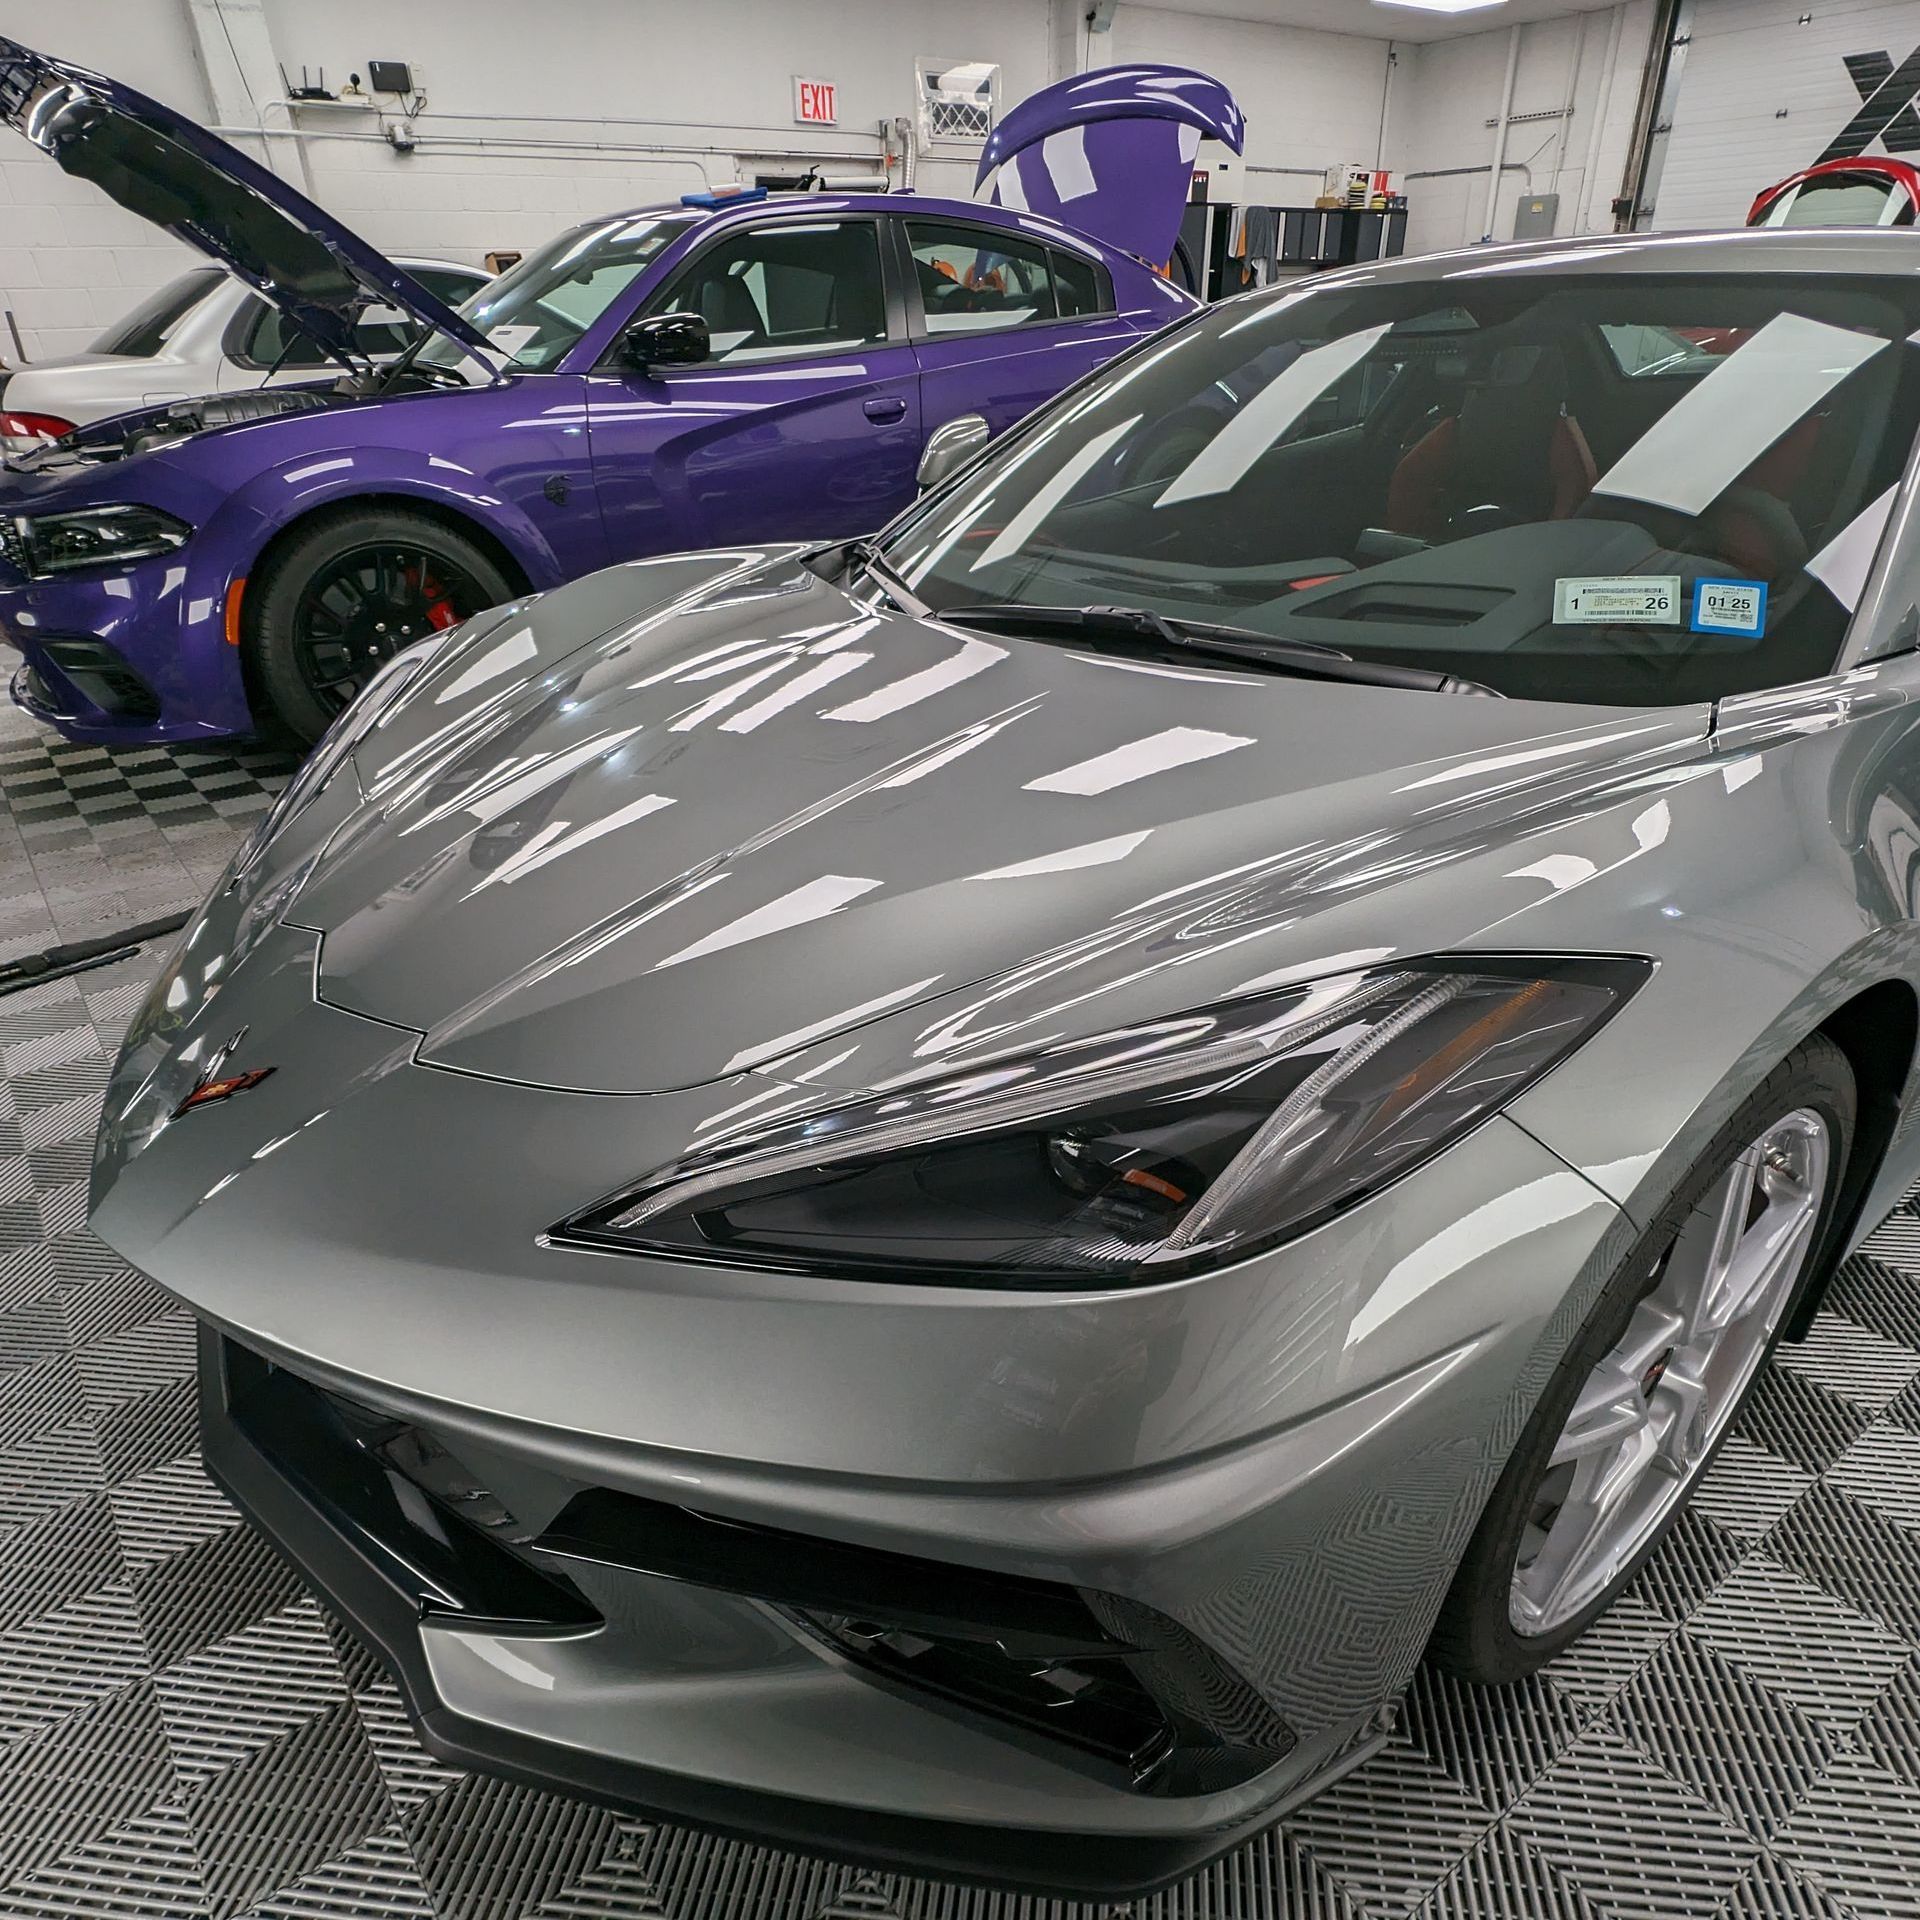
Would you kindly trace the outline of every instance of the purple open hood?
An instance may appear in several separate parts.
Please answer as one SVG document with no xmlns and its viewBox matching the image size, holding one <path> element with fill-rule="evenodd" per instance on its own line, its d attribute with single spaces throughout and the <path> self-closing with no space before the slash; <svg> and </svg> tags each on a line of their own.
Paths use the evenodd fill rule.
<svg viewBox="0 0 1920 1920">
<path fill-rule="evenodd" d="M 167 107 L 107 76 L 45 56 L 0 36 L 0 117 L 71 175 L 89 180 L 116 202 L 226 266 L 281 310 L 289 320 L 345 365 L 359 364 L 354 345 L 356 315 L 368 302 L 385 302 L 467 347 L 485 348 L 485 339 L 420 283 L 300 193 L 223 141 Z"/>
<path fill-rule="evenodd" d="M 1244 117 L 1224 83 L 1191 69 L 1152 63 L 1108 68 L 1059 82 L 1021 101 L 995 127 L 982 153 L 975 191 L 991 177 L 990 202 L 1048 216 L 1159 266 L 1171 257 L 1189 190 L 1193 160 L 1202 137 L 1218 139 L 1237 155 L 1243 149 Z"/>
</svg>

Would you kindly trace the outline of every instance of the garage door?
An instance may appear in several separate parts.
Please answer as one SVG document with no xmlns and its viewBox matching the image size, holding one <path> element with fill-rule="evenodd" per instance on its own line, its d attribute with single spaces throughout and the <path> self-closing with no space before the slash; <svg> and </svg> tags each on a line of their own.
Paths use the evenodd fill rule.
<svg viewBox="0 0 1920 1920">
<path fill-rule="evenodd" d="M 1652 227 L 1665 230 L 1740 226 L 1759 189 L 1823 157 L 1853 124 L 1858 130 L 1844 150 L 1897 154 L 1920 161 L 1920 113 L 1911 102 L 1920 82 L 1920 5 L 1908 0 L 1895 4 L 1833 5 L 1807 0 L 1695 0 L 1683 14 L 1682 33 L 1689 32 L 1663 162 L 1651 187 Z"/>
</svg>

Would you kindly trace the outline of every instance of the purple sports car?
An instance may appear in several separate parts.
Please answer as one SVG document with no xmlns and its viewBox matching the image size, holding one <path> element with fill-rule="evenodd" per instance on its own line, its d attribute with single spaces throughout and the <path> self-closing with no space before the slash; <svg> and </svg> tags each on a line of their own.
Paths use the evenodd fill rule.
<svg viewBox="0 0 1920 1920">
<path fill-rule="evenodd" d="M 998 205 L 899 195 L 708 196 L 604 217 L 559 235 L 454 313 L 359 237 L 203 128 L 114 81 L 0 39 L 0 116 L 64 168 L 241 275 L 342 366 L 337 383 L 212 396 L 117 417 L 6 462 L 0 486 L 0 634 L 25 656 L 11 686 L 17 702 L 70 737 L 116 743 L 246 734 L 269 720 L 312 740 L 394 650 L 497 601 L 626 559 L 742 541 L 846 539 L 876 528 L 912 497 L 923 464 L 945 466 L 1195 303 L 1139 257 L 1167 258 L 1193 152 L 1204 134 L 1240 148 L 1241 116 L 1219 83 L 1173 68 L 1125 68 L 1064 82 L 1009 113 L 980 168 Z M 415 349 L 383 369 L 357 357 L 354 322 L 371 303 L 398 310 L 422 331 Z"/>
</svg>

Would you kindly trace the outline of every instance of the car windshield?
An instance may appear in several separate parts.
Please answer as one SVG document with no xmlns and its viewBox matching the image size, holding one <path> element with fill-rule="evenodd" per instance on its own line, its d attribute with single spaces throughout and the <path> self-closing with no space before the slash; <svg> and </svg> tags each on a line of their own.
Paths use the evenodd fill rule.
<svg viewBox="0 0 1920 1920">
<path fill-rule="evenodd" d="M 493 281 L 458 309 L 516 368 L 539 370 L 553 367 L 606 310 L 692 221 L 692 216 L 647 214 L 621 217 L 564 232 Z M 420 350 L 419 361 L 453 367 L 466 357 L 464 349 L 449 339 L 437 337 Z"/>
<path fill-rule="evenodd" d="M 1894 180 L 1875 175 L 1835 174 L 1806 181 L 1777 199 L 1761 223 L 1771 227 L 1872 226 L 1911 225 L 1914 217 L 1913 202 Z"/>
<path fill-rule="evenodd" d="M 89 352 L 146 359 L 156 357 L 170 335 L 190 311 L 227 278 L 223 270 L 218 267 L 191 269 L 161 287 L 93 341 Z"/>
<path fill-rule="evenodd" d="M 1558 273 L 1491 261 L 1424 282 L 1345 283 L 1227 303 L 1123 358 L 1010 436 L 993 455 L 895 524 L 882 556 L 936 612 L 985 606 L 1122 607 L 1338 649 L 1358 659 L 1439 671 L 1516 697 L 1614 704 L 1674 704 L 1791 682 L 1830 670 L 1912 441 L 1920 405 L 1920 290 L 1898 278 Z M 1062 621 L 1035 618 L 1037 636 L 1070 633 Z"/>
</svg>

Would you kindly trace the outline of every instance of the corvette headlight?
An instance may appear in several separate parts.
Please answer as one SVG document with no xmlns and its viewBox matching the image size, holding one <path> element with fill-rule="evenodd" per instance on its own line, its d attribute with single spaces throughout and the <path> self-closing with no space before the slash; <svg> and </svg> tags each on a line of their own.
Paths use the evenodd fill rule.
<svg viewBox="0 0 1920 1920">
<path fill-rule="evenodd" d="M 176 551 L 190 539 L 193 529 L 175 516 L 151 507 L 124 504 L 55 513 L 15 515 L 12 519 L 12 554 L 28 577 L 36 578 L 133 561 Z"/>
<path fill-rule="evenodd" d="M 688 1159 L 554 1228 L 553 1237 L 669 1256 L 914 1280 L 1033 1286 L 1147 1284 L 1222 1265 L 1298 1234 L 1383 1188 L 1487 1118 L 1591 1035 L 1647 977 L 1641 960 L 1485 960 L 1475 957 L 1331 979 L 896 1088 Z"/>
</svg>

